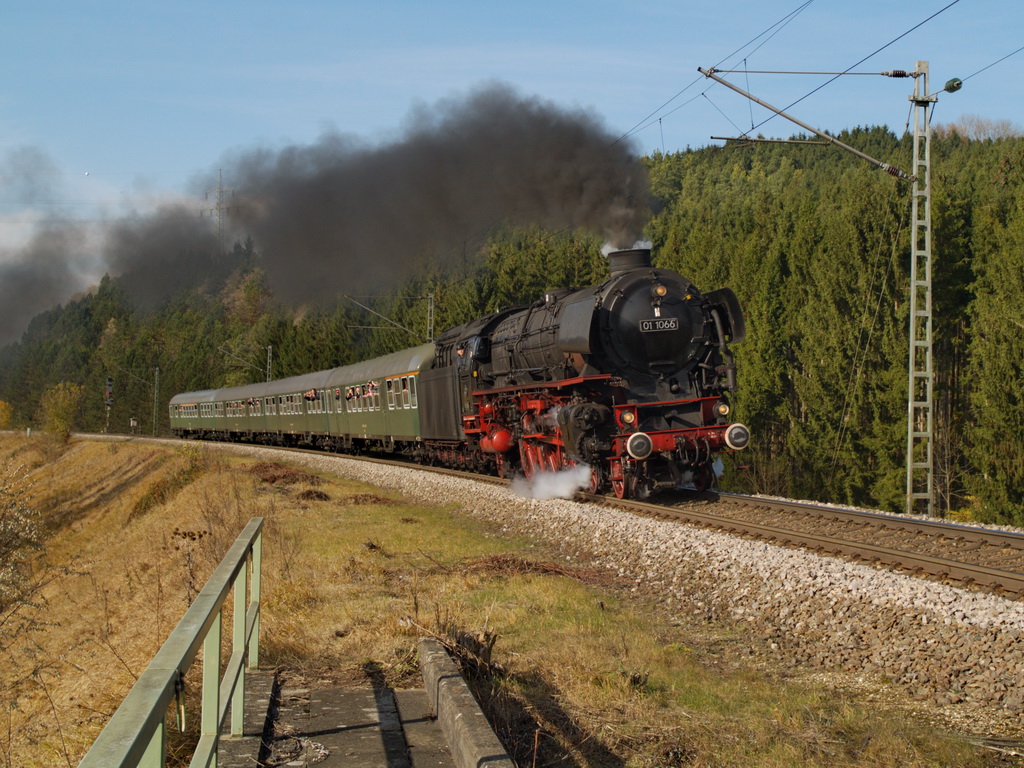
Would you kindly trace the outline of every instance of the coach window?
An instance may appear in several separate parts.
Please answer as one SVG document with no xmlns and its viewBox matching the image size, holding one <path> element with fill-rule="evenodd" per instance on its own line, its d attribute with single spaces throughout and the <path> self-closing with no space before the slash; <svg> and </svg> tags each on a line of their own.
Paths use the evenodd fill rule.
<svg viewBox="0 0 1024 768">
<path fill-rule="evenodd" d="M 390 379 L 386 379 L 387 401 L 388 407 L 391 411 L 395 409 L 394 380 Z"/>
</svg>

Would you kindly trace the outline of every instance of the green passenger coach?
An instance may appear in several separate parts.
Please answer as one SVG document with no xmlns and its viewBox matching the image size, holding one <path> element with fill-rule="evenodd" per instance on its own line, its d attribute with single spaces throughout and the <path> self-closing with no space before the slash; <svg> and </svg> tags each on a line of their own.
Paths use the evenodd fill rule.
<svg viewBox="0 0 1024 768">
<path fill-rule="evenodd" d="M 413 447 L 421 441 L 418 389 L 420 372 L 430 368 L 435 348 L 433 344 L 426 344 L 364 362 L 264 383 L 178 394 L 170 400 L 169 411 L 172 432 L 179 437 L 239 440 L 281 445 L 305 445 L 332 450 L 381 447 L 390 450 Z"/>
</svg>

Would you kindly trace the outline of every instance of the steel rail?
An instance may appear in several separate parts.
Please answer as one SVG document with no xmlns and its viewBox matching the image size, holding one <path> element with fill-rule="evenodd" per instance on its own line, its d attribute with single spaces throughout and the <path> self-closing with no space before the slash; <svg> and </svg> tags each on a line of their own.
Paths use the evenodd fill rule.
<svg viewBox="0 0 1024 768">
<path fill-rule="evenodd" d="M 1024 574 L 925 554 L 784 528 L 747 521 L 720 514 L 703 512 L 685 507 L 666 507 L 647 503 L 629 502 L 628 506 L 660 518 L 679 519 L 736 534 L 751 535 L 785 545 L 796 545 L 831 554 L 838 554 L 863 560 L 954 579 L 1020 594 L 1024 592 Z"/>
<path fill-rule="evenodd" d="M 947 538 L 1001 545 L 1024 551 L 1024 533 L 983 528 L 935 520 L 924 520 L 871 511 L 821 505 L 805 502 L 755 497 L 725 492 L 713 491 L 709 495 L 713 498 L 757 506 L 766 506 L 841 520 L 855 520 L 897 530 L 924 532 L 930 535 L 939 535 Z"/>
</svg>

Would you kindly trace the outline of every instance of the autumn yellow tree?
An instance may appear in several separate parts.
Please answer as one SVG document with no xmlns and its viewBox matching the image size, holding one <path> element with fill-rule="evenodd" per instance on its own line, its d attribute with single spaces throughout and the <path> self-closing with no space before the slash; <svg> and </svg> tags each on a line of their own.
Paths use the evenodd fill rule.
<svg viewBox="0 0 1024 768">
<path fill-rule="evenodd" d="M 13 417 L 13 411 L 9 403 L 0 399 L 0 430 L 9 429 L 11 428 Z"/>
<path fill-rule="evenodd" d="M 46 390 L 42 398 L 41 403 L 43 418 L 43 429 L 66 443 L 70 438 L 71 432 L 80 413 L 85 393 L 85 386 L 66 382 L 62 382 Z"/>
</svg>

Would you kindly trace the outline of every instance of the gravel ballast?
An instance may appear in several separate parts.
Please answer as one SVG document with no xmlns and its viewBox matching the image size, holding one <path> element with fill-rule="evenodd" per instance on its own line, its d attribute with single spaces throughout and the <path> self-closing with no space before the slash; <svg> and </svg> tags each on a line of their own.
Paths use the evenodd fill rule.
<svg viewBox="0 0 1024 768">
<path fill-rule="evenodd" d="M 661 602 L 668 610 L 708 619 L 729 619 L 744 623 L 769 651 L 816 668 L 868 674 L 893 681 L 918 698 L 939 705 L 965 704 L 1002 710 L 1006 714 L 1024 712 L 1024 604 L 896 572 L 693 527 L 643 518 L 600 506 L 556 499 L 545 501 L 517 497 L 508 488 L 339 457 L 292 454 L 286 460 L 388 489 L 436 505 L 458 505 L 465 513 L 497 525 L 510 534 L 532 536 L 560 546 L 569 553 L 588 553 L 590 566 L 604 568 Z M 264 448 L 231 448 L 267 460 L 281 460 L 281 454 Z"/>
</svg>

